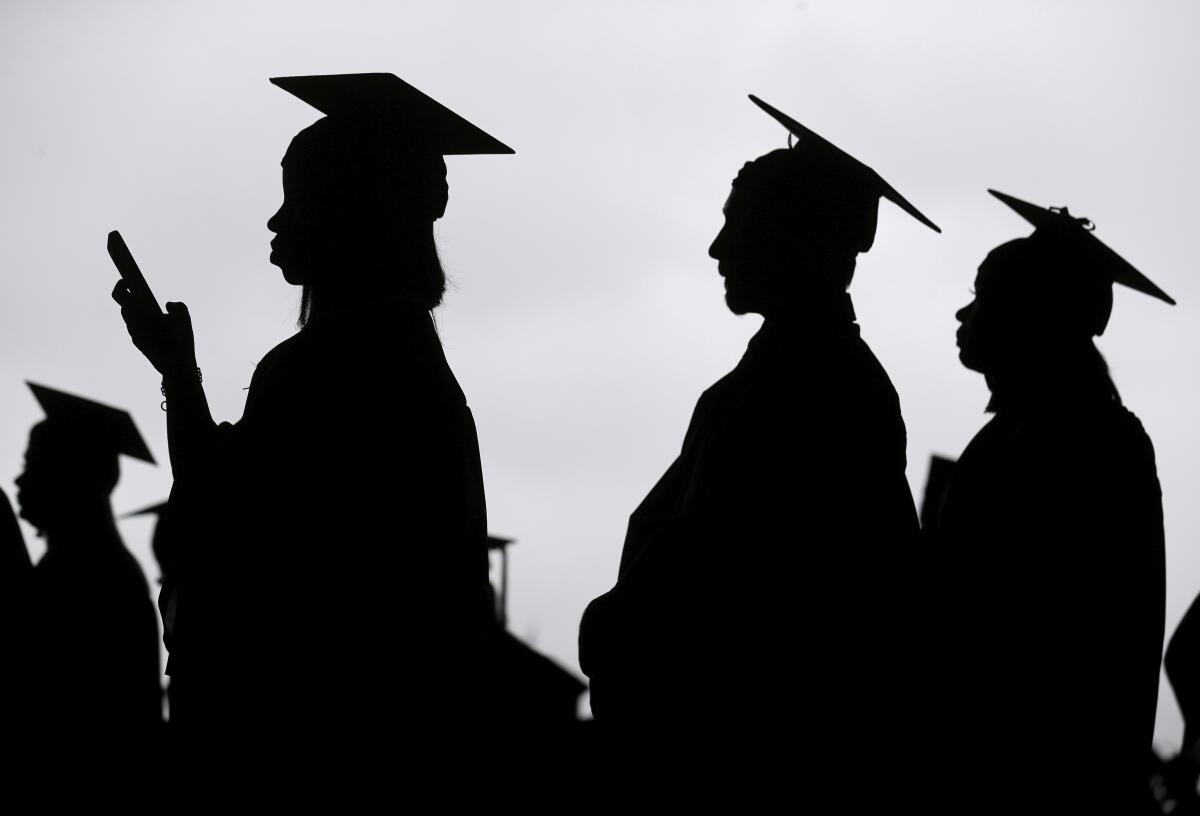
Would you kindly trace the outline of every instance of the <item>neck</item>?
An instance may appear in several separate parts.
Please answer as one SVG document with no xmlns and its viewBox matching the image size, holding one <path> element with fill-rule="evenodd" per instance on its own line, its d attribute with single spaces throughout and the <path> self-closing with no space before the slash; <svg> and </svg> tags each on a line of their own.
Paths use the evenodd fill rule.
<svg viewBox="0 0 1200 816">
<path fill-rule="evenodd" d="M 1112 400 L 1120 401 L 1102 356 L 1094 347 L 1051 355 L 1043 354 L 1031 359 L 998 367 L 984 375 L 992 396 L 987 410 L 995 411 L 1015 409 L 1019 410 L 1039 405 Z"/>
<path fill-rule="evenodd" d="M 367 305 L 379 298 L 378 294 L 372 291 L 327 287 L 312 287 L 308 293 L 308 301 L 307 322 L 328 319 L 340 313 Z"/>
<path fill-rule="evenodd" d="M 325 320 L 340 314 L 384 301 L 405 299 L 428 304 L 430 286 L 433 282 L 444 279 L 431 231 L 405 241 L 379 245 L 374 252 L 361 253 L 316 277 L 319 282 L 305 286 L 302 304 L 302 325 L 315 320 Z"/>
<path fill-rule="evenodd" d="M 315 321 L 324 321 L 337 316 L 387 301 L 406 299 L 416 302 L 416 297 L 403 285 L 404 277 L 402 273 L 372 277 L 370 285 L 346 286 L 314 286 L 306 289 L 307 308 L 305 324 Z"/>
<path fill-rule="evenodd" d="M 47 552 L 64 552 L 95 551 L 114 544 L 122 545 L 108 495 L 103 495 L 73 502 L 70 515 L 56 521 L 53 527 L 46 530 Z"/>
<path fill-rule="evenodd" d="M 798 330 L 824 332 L 836 332 L 855 322 L 856 318 L 850 294 L 845 292 L 816 299 L 811 297 L 799 298 L 790 303 L 763 313 L 764 326 L 772 330 Z"/>
</svg>

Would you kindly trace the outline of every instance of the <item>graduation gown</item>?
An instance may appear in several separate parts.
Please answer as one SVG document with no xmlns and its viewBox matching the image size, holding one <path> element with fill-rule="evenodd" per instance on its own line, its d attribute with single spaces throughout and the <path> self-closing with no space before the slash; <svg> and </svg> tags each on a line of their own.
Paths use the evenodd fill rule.
<svg viewBox="0 0 1200 816">
<path fill-rule="evenodd" d="M 848 295 L 835 309 L 790 326 L 764 324 L 737 367 L 700 396 L 679 455 L 630 518 L 616 586 L 588 606 L 580 627 L 581 666 L 591 679 L 593 710 L 598 724 L 678 734 L 700 732 L 710 739 L 729 729 L 776 729 L 801 733 L 804 753 L 831 756 L 863 744 L 889 720 L 894 701 L 880 675 L 895 670 L 885 652 L 893 649 L 892 613 L 894 568 L 917 531 L 916 513 L 905 477 L 906 435 L 897 395 L 884 370 L 861 338 Z"/>
<path fill-rule="evenodd" d="M 968 760 L 952 766 L 962 795 L 993 806 L 1062 808 L 1068 812 L 1135 812 L 1146 800 L 1146 771 L 1154 725 L 1164 621 L 1165 579 L 1161 496 L 1152 444 L 1139 421 L 1099 384 L 1063 379 L 1035 397 L 1010 404 L 997 401 L 998 411 L 966 448 L 952 477 L 938 521 L 943 607 L 933 631 L 941 631 L 947 756 Z"/>
<path fill-rule="evenodd" d="M 490 616 L 484 495 L 475 426 L 462 392 L 446 362 L 430 314 L 413 304 L 392 300 L 315 321 L 271 351 L 254 371 L 242 420 L 219 428 L 201 468 L 176 480 L 169 512 L 180 537 L 174 569 L 176 604 L 170 672 L 185 738 L 265 740 L 275 747 L 349 750 L 336 738 L 373 732 L 379 736 L 475 721 L 483 694 Z"/>
<path fill-rule="evenodd" d="M 94 539 L 65 550 L 48 551 L 29 574 L 22 596 L 26 654 L 9 669 L 23 673 L 29 686 L 23 712 L 31 731 L 27 738 L 38 744 L 48 741 L 63 761 L 144 763 L 158 738 L 162 720 L 158 624 L 147 583 L 139 565 L 113 531 L 100 531 Z"/>
</svg>

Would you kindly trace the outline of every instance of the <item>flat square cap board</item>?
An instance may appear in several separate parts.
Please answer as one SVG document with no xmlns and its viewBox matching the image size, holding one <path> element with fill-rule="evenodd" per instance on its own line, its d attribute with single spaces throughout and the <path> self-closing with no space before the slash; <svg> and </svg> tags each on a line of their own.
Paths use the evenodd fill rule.
<svg viewBox="0 0 1200 816">
<path fill-rule="evenodd" d="M 1035 227 L 1035 231 L 1053 232 L 1072 241 L 1081 262 L 1110 280 L 1161 300 L 1175 306 L 1175 300 L 1094 235 L 1095 225 L 1087 219 L 1074 217 L 1066 207 L 1042 207 L 989 188 L 989 193 L 1001 201 Z"/>
<path fill-rule="evenodd" d="M 873 169 L 839 148 L 799 122 L 751 94 L 748 99 L 787 129 L 797 140 L 797 147 L 818 154 L 823 153 L 850 169 L 856 183 L 895 204 L 914 218 L 939 234 L 942 230 L 901 195 Z"/>
<path fill-rule="evenodd" d="M 132 418 L 127 411 L 31 382 L 26 382 L 51 423 L 84 435 L 99 447 L 112 450 L 113 454 L 123 454 L 153 464 L 155 460 Z"/>
<path fill-rule="evenodd" d="M 514 154 L 513 149 L 393 74 L 387 73 L 359 73 L 351 74 L 275 77 L 269 80 L 329 117 L 379 116 L 387 118 L 401 126 L 408 137 L 421 140 L 432 152 L 443 155 L 488 154 Z"/>
</svg>

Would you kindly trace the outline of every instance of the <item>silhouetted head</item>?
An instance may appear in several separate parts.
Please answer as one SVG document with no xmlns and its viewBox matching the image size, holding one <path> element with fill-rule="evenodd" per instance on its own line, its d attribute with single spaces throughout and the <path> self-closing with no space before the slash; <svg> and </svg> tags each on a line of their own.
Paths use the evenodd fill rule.
<svg viewBox="0 0 1200 816">
<path fill-rule="evenodd" d="M 267 224 L 273 232 L 271 262 L 280 267 L 288 283 L 315 288 L 359 288 L 407 295 L 430 310 L 441 301 L 446 279 L 437 256 L 432 225 L 444 212 L 449 194 L 443 157 L 406 138 L 402 127 L 383 116 L 326 117 L 297 134 L 282 161 L 284 202 Z"/>
<path fill-rule="evenodd" d="M 884 196 L 934 230 L 941 231 L 870 168 L 779 111 L 751 95 L 751 100 L 789 130 L 797 141 L 791 148 L 775 150 L 745 165 L 735 180 L 725 207 L 725 222 L 709 250 L 725 280 L 727 305 L 736 313 L 769 314 L 818 307 L 832 298 L 840 298 L 851 282 L 858 254 L 869 250 L 874 243 L 880 198 Z"/>
<path fill-rule="evenodd" d="M 875 237 L 879 195 L 846 174 L 844 165 L 798 147 L 775 150 L 745 165 L 734 180 L 724 208 L 725 222 L 709 249 L 709 255 L 718 261 L 718 271 L 725 278 L 726 301 L 732 312 L 765 314 L 844 294 L 851 281 L 858 253 L 869 250 Z"/>
<path fill-rule="evenodd" d="M 118 455 L 125 454 L 153 464 L 153 457 L 129 415 L 126 411 L 30 382 L 29 386 L 48 417 L 31 429 L 23 473 L 16 480 L 20 515 L 40 530 L 48 532 L 64 522 L 70 523 L 80 510 L 106 503 L 119 478 Z"/>
<path fill-rule="evenodd" d="M 70 426 L 54 420 L 44 420 L 31 430 L 22 473 L 16 479 L 18 504 L 21 516 L 40 531 L 49 531 L 84 506 L 91 506 L 99 499 L 107 500 L 119 480 L 118 455 L 112 448 Z"/>
<path fill-rule="evenodd" d="M 446 285 L 433 234 L 433 222 L 444 214 L 449 196 L 444 155 L 514 152 L 494 138 L 392 74 L 373 73 L 272 78 L 272 82 L 327 115 L 295 137 L 283 159 L 284 203 L 267 224 L 273 233 L 271 261 L 280 267 L 287 282 L 305 287 L 300 322 L 306 319 L 308 305 L 317 292 L 329 292 L 345 303 L 378 296 L 403 297 L 429 310 L 440 303 Z"/>
<path fill-rule="evenodd" d="M 1092 339 L 1105 331 L 1112 313 L 1114 281 L 1172 303 L 1171 298 L 1091 234 L 1094 226 L 1085 219 L 1073 218 L 1067 210 L 1043 208 L 992 192 L 1037 227 L 1030 236 L 1010 241 L 992 250 L 978 268 L 973 301 L 956 314 L 961 324 L 957 336 L 962 364 L 990 376 L 1012 380 L 1052 372 L 1055 368 L 1060 378 L 1069 377 L 1072 371 L 1106 369 Z"/>
</svg>

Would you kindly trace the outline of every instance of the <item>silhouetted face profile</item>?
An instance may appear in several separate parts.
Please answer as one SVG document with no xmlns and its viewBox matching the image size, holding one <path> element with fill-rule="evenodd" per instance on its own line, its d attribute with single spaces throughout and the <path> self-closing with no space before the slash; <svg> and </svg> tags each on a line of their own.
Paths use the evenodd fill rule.
<svg viewBox="0 0 1200 816">
<path fill-rule="evenodd" d="M 725 280 L 726 303 L 735 314 L 757 313 L 765 316 L 802 309 L 844 292 L 852 279 L 857 254 L 868 250 L 873 242 L 878 208 L 878 193 L 858 183 L 854 173 L 823 153 L 813 157 L 798 147 L 776 150 L 745 165 L 733 183 L 732 191 L 724 207 L 725 222 L 709 249 L 709 256 L 718 261 L 718 271 Z"/>
<path fill-rule="evenodd" d="M 1049 231 L 1005 243 L 990 252 L 978 269 L 972 302 L 956 313 L 961 326 L 956 333 L 960 359 L 967 368 L 989 375 L 1040 367 L 1091 345 L 1091 338 L 1103 332 L 1112 310 L 1112 282 L 1081 259 L 1068 242 Z"/>
<path fill-rule="evenodd" d="M 270 261 L 281 268 L 287 282 L 304 287 L 300 324 L 306 323 L 315 302 L 354 307 L 382 298 L 407 300 L 430 310 L 441 302 L 446 280 L 437 253 L 432 224 L 445 213 L 448 195 L 444 155 L 513 153 L 512 149 L 391 73 L 274 77 L 270 81 L 326 115 L 294 138 L 282 162 L 284 202 L 267 226 L 275 234 Z"/>
<path fill-rule="evenodd" d="M 437 256 L 431 224 L 444 213 L 448 192 L 443 156 L 410 145 L 401 126 L 380 115 L 356 117 L 326 117 L 297 134 L 282 161 L 284 201 L 267 225 L 275 235 L 270 258 L 289 283 L 317 289 L 382 289 L 409 294 L 431 308 L 440 301 L 445 281 Z"/>
<path fill-rule="evenodd" d="M 85 433 L 78 433 L 68 427 L 60 427 L 51 419 L 36 424 L 31 431 L 23 471 L 16 481 L 20 516 L 42 532 L 52 529 L 57 521 L 68 518 L 82 506 L 94 505 L 97 499 L 108 498 L 117 483 L 119 476 L 118 456 L 110 446 L 99 445 Z"/>
</svg>

